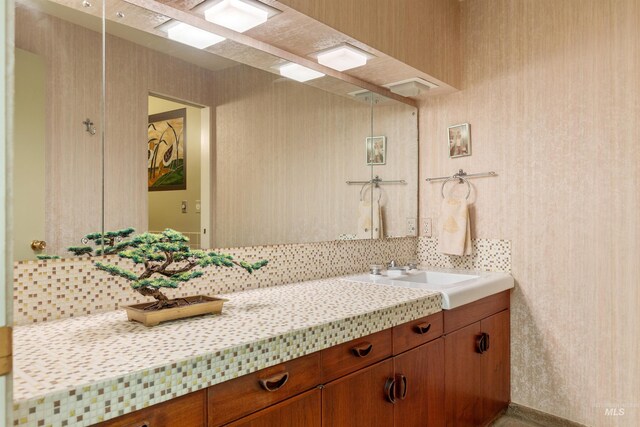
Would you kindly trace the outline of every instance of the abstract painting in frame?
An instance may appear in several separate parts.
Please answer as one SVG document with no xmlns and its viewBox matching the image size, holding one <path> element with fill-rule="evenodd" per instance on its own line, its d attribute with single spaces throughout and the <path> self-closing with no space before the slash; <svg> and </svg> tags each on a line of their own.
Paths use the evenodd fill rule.
<svg viewBox="0 0 640 427">
<path fill-rule="evenodd" d="M 149 116 L 148 133 L 148 191 L 186 190 L 186 108 L 176 110 L 155 114 Z"/>
</svg>

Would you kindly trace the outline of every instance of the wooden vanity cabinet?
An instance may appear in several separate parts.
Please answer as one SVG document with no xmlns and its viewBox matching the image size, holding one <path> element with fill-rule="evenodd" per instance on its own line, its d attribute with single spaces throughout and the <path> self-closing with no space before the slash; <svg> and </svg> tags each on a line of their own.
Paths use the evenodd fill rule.
<svg viewBox="0 0 640 427">
<path fill-rule="evenodd" d="M 464 427 L 475 427 L 487 425 L 503 410 L 507 407 L 510 399 L 510 325 L 509 290 L 455 309 L 444 312 L 444 350 L 445 394 L 447 426 Z"/>
<path fill-rule="evenodd" d="M 510 396 L 509 335 L 509 290 L 452 310 L 447 310 L 286 362 L 100 424 L 104 427 L 160 427 L 178 425 L 185 427 L 299 427 L 380 427 L 395 426 L 400 427 L 485 426 L 508 405 Z"/>
</svg>

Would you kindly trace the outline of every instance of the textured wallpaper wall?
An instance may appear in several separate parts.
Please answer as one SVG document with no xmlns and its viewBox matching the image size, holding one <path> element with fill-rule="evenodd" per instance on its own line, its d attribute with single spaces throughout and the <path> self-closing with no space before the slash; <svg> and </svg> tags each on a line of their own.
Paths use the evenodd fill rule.
<svg viewBox="0 0 640 427">
<path fill-rule="evenodd" d="M 640 426 L 640 290 L 640 193 L 639 189 L 640 163 L 637 126 L 640 115 L 640 3 L 636 0 L 473 0 L 462 2 L 463 88 L 459 93 L 425 100 L 420 107 L 421 178 L 451 174 L 462 167 L 470 173 L 496 170 L 498 177 L 473 180 L 473 235 L 512 241 L 512 272 L 517 282 L 512 304 L 512 401 L 592 426 Z M 470 121 L 473 148 L 471 157 L 448 159 L 446 126 Z M 440 185 L 421 182 L 421 215 L 437 219 Z M 607 415 L 607 408 L 625 408 L 622 416 Z"/>
</svg>

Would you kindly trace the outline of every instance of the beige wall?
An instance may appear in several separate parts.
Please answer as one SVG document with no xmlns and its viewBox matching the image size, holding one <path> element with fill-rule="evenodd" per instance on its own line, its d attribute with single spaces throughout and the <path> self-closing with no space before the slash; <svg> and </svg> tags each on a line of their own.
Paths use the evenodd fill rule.
<svg viewBox="0 0 640 427">
<path fill-rule="evenodd" d="M 150 231 L 160 231 L 166 228 L 171 228 L 182 232 L 199 233 L 200 229 L 200 213 L 196 213 L 196 200 L 202 200 L 201 191 L 200 173 L 201 163 L 201 109 L 191 106 L 155 97 L 149 96 L 149 115 L 186 108 L 186 136 L 187 188 L 183 190 L 161 191 L 148 191 L 149 222 L 148 227 Z M 187 213 L 181 213 L 181 203 L 185 199 L 188 205 Z"/>
<path fill-rule="evenodd" d="M 640 2 L 633 0 L 468 0 L 462 3 L 463 90 L 455 94 L 428 100 L 420 105 L 421 177 L 448 175 L 462 168 L 471 172 L 497 171 L 498 177 L 473 180 L 476 195 L 474 225 L 477 237 L 510 239 L 512 243 L 512 270 L 517 283 L 513 298 L 512 331 L 512 401 L 586 424 L 597 426 L 640 426 L 640 263 L 638 257 L 640 250 L 640 153 L 637 128 L 640 115 Z M 446 126 L 467 121 L 471 123 L 473 156 L 448 160 Z M 437 216 L 440 184 L 421 184 L 421 215 Z M 625 416 L 604 416 L 605 407 L 624 407 Z"/>
<path fill-rule="evenodd" d="M 217 220 L 216 245 L 220 247 L 335 240 L 341 234 L 356 234 L 360 185 L 347 185 L 346 180 L 369 180 L 371 171 L 366 164 L 365 139 L 372 133 L 370 104 L 342 97 L 245 66 L 218 71 L 215 76 L 217 153 L 218 158 L 215 170 L 218 193 L 215 208 Z M 386 179 L 404 179 L 412 184 L 405 186 L 384 186 L 383 198 L 386 233 L 396 236 L 406 236 L 405 216 L 416 216 L 416 167 L 417 134 L 415 109 L 395 102 L 374 109 L 374 134 L 387 136 L 387 165 L 375 167 L 375 173 Z"/>
<path fill-rule="evenodd" d="M 46 167 L 45 158 L 45 124 L 46 120 L 45 109 L 45 86 L 46 72 L 42 57 L 20 49 L 15 49 L 15 76 L 14 85 L 13 126 L 15 137 L 13 143 L 13 185 L 20 190 L 14 193 L 12 202 L 13 212 L 13 257 L 20 260 L 36 259 L 36 254 L 30 246 L 31 240 L 46 240 L 45 225 L 45 171 Z"/>
</svg>

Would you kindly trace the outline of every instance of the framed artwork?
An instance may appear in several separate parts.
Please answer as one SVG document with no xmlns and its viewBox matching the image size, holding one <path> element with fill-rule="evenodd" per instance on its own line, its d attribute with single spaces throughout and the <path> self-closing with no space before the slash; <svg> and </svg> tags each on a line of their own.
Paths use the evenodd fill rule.
<svg viewBox="0 0 640 427">
<path fill-rule="evenodd" d="M 386 136 L 376 136 L 372 137 L 366 137 L 366 161 L 367 165 L 382 165 L 386 164 Z"/>
<path fill-rule="evenodd" d="M 467 156 L 471 156 L 471 150 L 470 127 L 469 122 L 448 127 L 449 158 L 453 158 Z"/>
<path fill-rule="evenodd" d="M 148 191 L 186 190 L 186 108 L 149 115 L 148 134 Z"/>
</svg>

